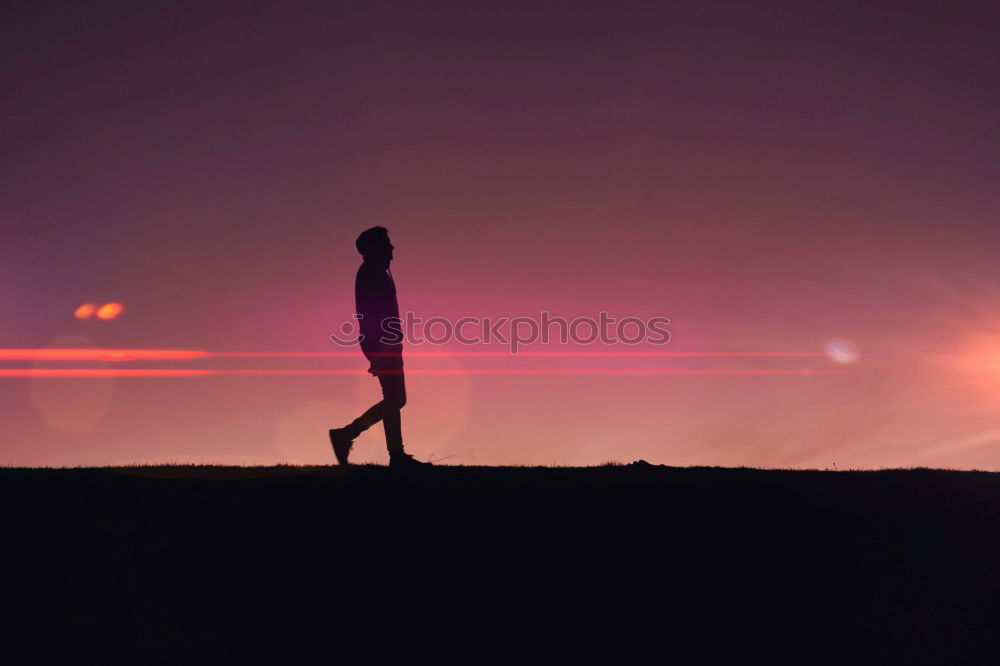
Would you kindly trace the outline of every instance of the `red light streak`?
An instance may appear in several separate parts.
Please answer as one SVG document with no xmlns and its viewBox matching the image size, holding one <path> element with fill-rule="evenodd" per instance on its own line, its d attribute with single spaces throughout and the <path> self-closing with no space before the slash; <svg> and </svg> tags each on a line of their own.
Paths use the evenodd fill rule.
<svg viewBox="0 0 1000 666">
<path fill-rule="evenodd" d="M 207 352 L 191 350 L 122 349 L 0 349 L 0 360 L 35 361 L 94 361 L 115 362 L 141 360 L 193 360 L 207 358 L 213 355 Z"/>
<path fill-rule="evenodd" d="M 0 372 L 0 377 L 57 378 L 83 378 L 106 377 L 134 378 L 157 377 L 255 376 L 287 376 L 358 375 L 367 374 L 367 370 L 349 369 L 326 369 L 312 370 L 304 369 L 153 369 L 70 368 L 2 368 Z M 705 369 L 503 369 L 407 369 L 406 375 L 664 375 L 830 375 L 859 374 L 857 370 L 789 369 Z"/>
</svg>

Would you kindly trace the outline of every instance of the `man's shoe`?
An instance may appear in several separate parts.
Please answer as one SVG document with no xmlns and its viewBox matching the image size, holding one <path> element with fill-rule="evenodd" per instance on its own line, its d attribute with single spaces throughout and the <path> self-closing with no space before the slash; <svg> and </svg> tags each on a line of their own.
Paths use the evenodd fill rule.
<svg viewBox="0 0 1000 666">
<path fill-rule="evenodd" d="M 338 462 L 342 466 L 348 466 L 348 455 L 352 446 L 353 442 L 345 428 L 329 429 L 329 434 L 334 454 Z"/>
<path fill-rule="evenodd" d="M 423 462 L 415 459 L 412 455 L 404 453 L 390 454 L 390 467 L 395 468 L 408 468 L 412 469 L 417 468 L 428 468 L 434 465 L 429 462 Z"/>
</svg>

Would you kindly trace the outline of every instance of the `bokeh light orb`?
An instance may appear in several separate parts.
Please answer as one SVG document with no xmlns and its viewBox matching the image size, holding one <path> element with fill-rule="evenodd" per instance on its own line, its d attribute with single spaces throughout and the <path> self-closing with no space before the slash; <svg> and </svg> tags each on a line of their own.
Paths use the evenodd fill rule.
<svg viewBox="0 0 1000 666">
<path fill-rule="evenodd" d="M 74 316 L 79 319 L 89 319 L 97 310 L 97 306 L 92 303 L 86 303 L 79 306 L 74 312 Z"/>
<path fill-rule="evenodd" d="M 114 400 L 114 380 L 110 377 L 68 378 L 32 377 L 29 386 L 29 397 L 38 414 L 52 430 L 74 433 L 82 433 L 97 427 L 105 418 L 112 408 Z M 97 349 L 97 344 L 91 337 L 71 334 L 61 334 L 53 337 L 45 348 L 50 349 Z M 37 368 L 52 368 L 51 364 L 37 360 L 33 365 Z M 107 364 L 102 364 L 98 367 L 107 368 Z"/>
<path fill-rule="evenodd" d="M 112 302 L 104 305 L 99 308 L 96 313 L 98 318 L 106 320 L 116 319 L 124 310 L 123 304 Z"/>
<path fill-rule="evenodd" d="M 860 352 L 856 344 L 849 340 L 839 338 L 828 340 L 825 345 L 826 354 L 833 360 L 838 363 L 845 364 L 852 364 L 857 363 L 860 358 Z"/>
</svg>

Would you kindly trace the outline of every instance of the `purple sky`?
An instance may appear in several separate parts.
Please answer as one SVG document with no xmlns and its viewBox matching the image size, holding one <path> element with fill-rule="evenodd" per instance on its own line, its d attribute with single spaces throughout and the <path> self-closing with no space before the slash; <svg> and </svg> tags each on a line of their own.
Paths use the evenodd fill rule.
<svg viewBox="0 0 1000 666">
<path fill-rule="evenodd" d="M 386 225 L 397 249 L 393 267 L 401 308 L 429 316 L 598 315 L 671 318 L 669 351 L 822 351 L 830 339 L 846 339 L 862 352 L 853 374 L 800 376 L 504 376 L 475 374 L 476 361 L 462 356 L 411 363 L 457 370 L 454 376 L 413 376 L 403 422 L 407 448 L 419 457 L 453 455 L 453 463 L 586 464 L 641 458 L 663 463 L 802 467 L 916 465 L 1000 469 L 1000 267 L 995 256 L 1000 236 L 1000 50 L 1000 9 L 988 2 L 687 3 L 5 2 L 0 10 L 0 224 L 0 348 L 83 347 L 332 352 L 327 335 L 353 314 L 354 237 L 368 225 Z M 105 464 L 147 460 L 332 463 L 324 429 L 344 424 L 378 397 L 374 380 L 360 376 L 62 379 L 0 378 L 3 464 Z M 658 368 L 788 368 L 802 362 L 752 360 L 656 361 Z M 115 321 L 75 320 L 73 310 L 83 302 L 126 304 Z M 360 460 L 385 460 L 378 428 L 355 447 Z M 365 368 L 358 359 L 297 361 L 294 368 Z M 576 358 L 567 367 L 611 367 Z"/>
</svg>

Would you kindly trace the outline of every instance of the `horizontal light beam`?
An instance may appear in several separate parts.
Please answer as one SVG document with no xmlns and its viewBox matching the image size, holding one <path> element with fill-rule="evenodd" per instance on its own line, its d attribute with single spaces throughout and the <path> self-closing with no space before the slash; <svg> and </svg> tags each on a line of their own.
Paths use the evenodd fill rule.
<svg viewBox="0 0 1000 666">
<path fill-rule="evenodd" d="M 27 361 L 94 361 L 115 362 L 139 360 L 193 360 L 207 358 L 213 355 L 208 352 L 188 350 L 142 349 L 0 349 L 0 360 L 8 361 L 12 360 Z"/>
<path fill-rule="evenodd" d="M 0 349 L 0 361 L 89 361 L 112 362 L 157 360 L 196 360 L 210 358 L 335 358 L 340 357 L 359 358 L 359 350 L 326 352 L 212 352 L 197 350 L 155 349 Z M 677 352 L 655 351 L 529 351 L 514 353 L 507 351 L 434 351 L 406 350 L 403 355 L 410 357 L 564 357 L 572 358 L 605 357 L 625 358 L 630 357 L 825 357 L 826 353 L 814 352 Z M 392 352 L 375 352 L 372 356 L 393 356 Z"/>
<path fill-rule="evenodd" d="M 0 377 L 55 378 L 84 378 L 107 377 L 133 378 L 154 377 L 252 376 L 363 375 L 368 370 L 328 369 L 309 370 L 289 369 L 220 369 L 216 370 L 200 369 L 132 369 L 98 368 L 17 368 L 13 369 L 0 369 Z M 414 369 L 404 371 L 408 375 L 800 375 L 828 375 L 859 374 L 858 370 L 796 369 L 736 369 L 728 370 L 706 369 L 470 369 Z"/>
<path fill-rule="evenodd" d="M 664 352 L 642 351 L 521 351 L 514 353 L 507 351 L 411 351 L 407 347 L 402 354 L 407 357 L 588 357 L 826 357 L 827 353 L 817 352 Z M 273 358 L 318 357 L 359 357 L 360 351 L 321 352 L 227 352 L 209 353 L 214 357 Z M 398 356 L 398 352 L 373 352 L 370 356 Z"/>
</svg>

